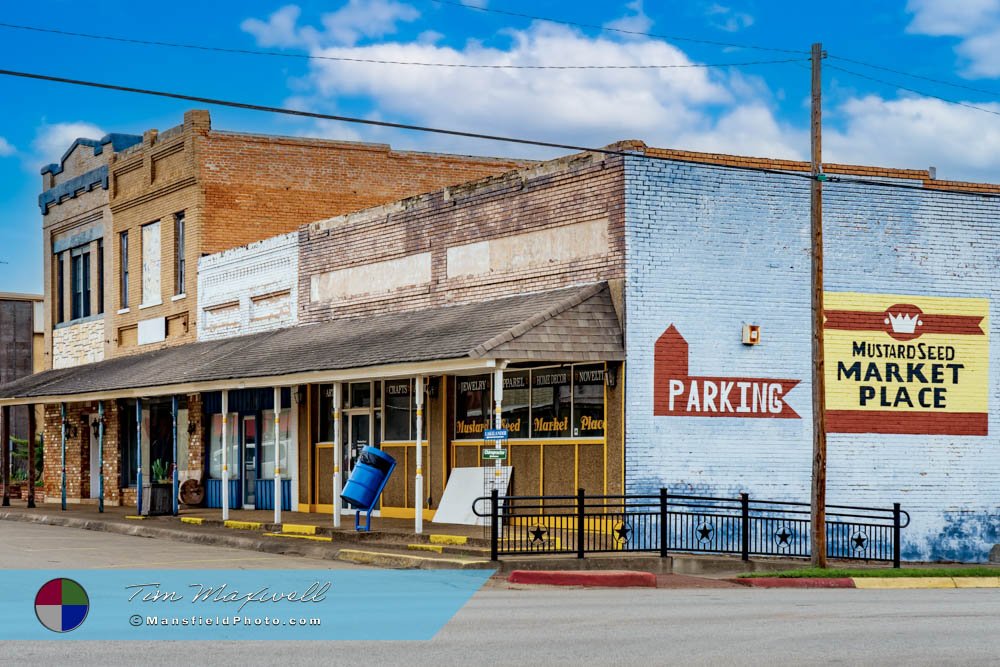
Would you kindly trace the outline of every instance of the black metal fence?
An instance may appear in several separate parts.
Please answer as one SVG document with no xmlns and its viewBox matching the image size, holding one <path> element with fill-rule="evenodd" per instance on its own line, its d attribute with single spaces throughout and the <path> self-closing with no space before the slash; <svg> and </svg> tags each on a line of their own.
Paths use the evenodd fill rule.
<svg viewBox="0 0 1000 667">
<path fill-rule="evenodd" d="M 665 488 L 656 495 L 586 495 L 582 489 L 574 496 L 502 496 L 496 491 L 473 502 L 474 514 L 486 518 L 491 542 L 491 558 L 496 561 L 500 556 L 534 554 L 567 554 L 582 558 L 588 553 L 619 552 L 657 552 L 664 557 L 671 551 L 717 554 L 740 554 L 745 561 L 754 556 L 810 557 L 810 504 L 804 503 L 751 499 L 746 493 L 735 499 L 669 494 Z M 901 530 L 909 524 L 909 516 L 897 503 L 890 508 L 831 505 L 826 506 L 827 557 L 891 562 L 899 568 Z"/>
</svg>

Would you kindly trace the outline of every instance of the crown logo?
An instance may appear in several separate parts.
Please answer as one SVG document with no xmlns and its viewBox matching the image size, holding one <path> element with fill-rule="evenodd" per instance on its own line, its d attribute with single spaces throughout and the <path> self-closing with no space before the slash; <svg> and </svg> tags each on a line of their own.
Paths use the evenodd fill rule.
<svg viewBox="0 0 1000 667">
<path fill-rule="evenodd" d="M 887 327 L 887 331 L 893 338 L 905 337 L 903 340 L 918 337 L 917 327 L 924 325 L 921 319 L 922 311 L 917 307 L 913 305 L 896 304 L 885 311 L 884 323 Z"/>
<path fill-rule="evenodd" d="M 910 334 L 914 333 L 916 326 L 923 324 L 918 315 L 899 314 L 895 315 L 891 314 L 885 319 L 885 324 L 889 324 L 895 333 Z"/>
</svg>

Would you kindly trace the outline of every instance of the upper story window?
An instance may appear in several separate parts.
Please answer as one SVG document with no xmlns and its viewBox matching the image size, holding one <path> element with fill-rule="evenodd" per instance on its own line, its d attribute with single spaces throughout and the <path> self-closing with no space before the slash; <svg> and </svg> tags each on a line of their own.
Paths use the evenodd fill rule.
<svg viewBox="0 0 1000 667">
<path fill-rule="evenodd" d="M 185 216 L 183 211 L 175 215 L 174 254 L 174 273 L 175 277 L 174 294 L 179 295 L 185 294 L 186 265 L 185 260 Z"/>
<path fill-rule="evenodd" d="M 71 262 L 71 319 L 75 320 L 90 316 L 91 312 L 91 259 L 90 246 L 86 245 L 70 250 Z"/>
<path fill-rule="evenodd" d="M 65 321 L 65 253 L 61 253 L 56 256 L 57 265 L 55 290 L 56 296 L 55 302 L 56 306 L 55 320 L 57 324 Z"/>
<path fill-rule="evenodd" d="M 97 313 L 101 315 L 104 311 L 104 280 L 105 276 L 104 267 L 104 248 L 103 239 L 97 240 Z"/>
<path fill-rule="evenodd" d="M 119 292 L 120 296 L 120 309 L 127 309 L 129 306 L 129 239 L 127 230 L 119 233 L 120 272 L 119 276 L 120 280 Z"/>
<path fill-rule="evenodd" d="M 160 222 L 156 221 L 142 226 L 141 231 L 141 302 L 140 307 L 158 304 L 162 302 L 161 291 L 161 241 Z"/>
</svg>

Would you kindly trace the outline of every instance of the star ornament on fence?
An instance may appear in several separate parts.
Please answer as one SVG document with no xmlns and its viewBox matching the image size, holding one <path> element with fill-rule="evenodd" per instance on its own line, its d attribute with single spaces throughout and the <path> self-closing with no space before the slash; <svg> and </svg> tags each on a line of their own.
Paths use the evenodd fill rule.
<svg viewBox="0 0 1000 667">
<path fill-rule="evenodd" d="M 531 544 L 535 544 L 540 542 L 544 542 L 546 538 L 545 537 L 547 530 L 541 526 L 536 526 L 528 531 L 531 536 Z"/>
<path fill-rule="evenodd" d="M 627 523 L 623 522 L 618 525 L 614 532 L 616 540 L 620 543 L 624 543 L 628 542 L 629 537 L 631 530 Z"/>
<path fill-rule="evenodd" d="M 779 549 L 786 549 L 790 547 L 790 540 L 793 536 L 793 533 L 785 526 L 783 524 L 775 534 L 775 540 Z"/>
<path fill-rule="evenodd" d="M 699 542 L 706 543 L 711 540 L 714 529 L 709 523 L 702 523 L 696 528 L 696 532 L 698 535 Z"/>
<path fill-rule="evenodd" d="M 856 531 L 851 537 L 851 541 L 854 545 L 854 551 L 861 551 L 866 549 L 868 541 L 868 536 L 864 532 L 860 531 Z"/>
</svg>

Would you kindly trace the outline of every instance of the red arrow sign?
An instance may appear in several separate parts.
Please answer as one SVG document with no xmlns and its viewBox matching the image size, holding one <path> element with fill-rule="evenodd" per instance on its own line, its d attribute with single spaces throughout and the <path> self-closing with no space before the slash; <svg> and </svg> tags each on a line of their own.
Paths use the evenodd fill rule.
<svg viewBox="0 0 1000 667">
<path fill-rule="evenodd" d="M 739 378 L 689 375 L 689 345 L 674 325 L 670 325 L 656 342 L 654 350 L 654 416 L 677 416 L 800 419 L 799 415 L 785 402 L 784 398 L 801 380 L 758 378 Z"/>
</svg>

